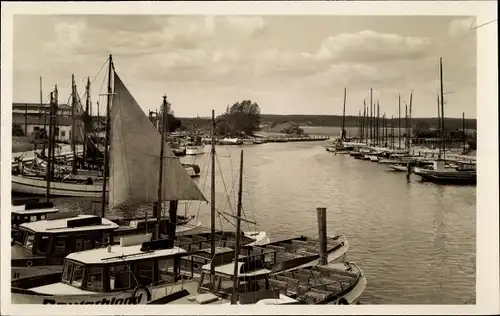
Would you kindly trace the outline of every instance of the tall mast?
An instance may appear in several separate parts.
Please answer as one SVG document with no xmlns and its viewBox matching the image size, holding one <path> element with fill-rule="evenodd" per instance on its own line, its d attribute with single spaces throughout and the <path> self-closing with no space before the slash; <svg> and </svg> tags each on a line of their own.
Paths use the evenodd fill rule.
<svg viewBox="0 0 500 316">
<path fill-rule="evenodd" d="M 236 230 L 235 253 L 234 258 L 233 281 L 233 292 L 231 298 L 231 304 L 236 304 L 238 300 L 239 275 L 238 266 L 238 261 L 240 250 L 240 234 L 241 236 L 240 229 L 241 222 L 242 202 L 242 196 L 243 174 L 243 150 L 241 150 L 240 163 L 239 187 L 238 196 L 237 213 L 236 224 Z"/>
<path fill-rule="evenodd" d="M 165 123 L 167 115 L 166 114 L 167 97 L 165 94 L 163 97 L 163 102 L 162 107 L 163 111 L 162 118 L 161 138 L 160 151 L 160 158 L 159 175 L 158 198 L 156 210 L 156 215 L 155 213 L 157 219 L 156 228 L 154 239 L 160 239 L 160 224 L 162 209 L 162 190 L 163 172 L 163 168 L 165 137 Z"/>
<path fill-rule="evenodd" d="M 409 150 L 411 146 L 412 134 L 412 126 L 411 122 L 412 112 L 412 100 L 413 92 L 412 90 L 410 94 L 409 107 L 409 115 L 408 122 L 409 140 Z"/>
<path fill-rule="evenodd" d="M 398 146 L 400 150 L 401 148 L 401 102 L 400 93 L 398 96 L 398 116 L 399 114 L 398 121 Z"/>
<path fill-rule="evenodd" d="M 72 74 L 72 119 L 71 140 L 71 146 L 73 154 L 72 167 L 72 173 L 75 174 L 77 173 L 77 169 L 76 150 L 76 89 L 75 85 L 74 74 Z"/>
<path fill-rule="evenodd" d="M 373 135 L 373 108 L 372 89 L 370 89 L 370 118 L 369 122 L 370 128 L 370 145 L 372 145 Z"/>
<path fill-rule="evenodd" d="M 87 141 L 92 114 L 90 108 L 90 79 L 88 76 L 87 80 L 86 91 L 86 99 L 85 116 L 87 121 L 85 122 L 84 123 L 84 133 L 83 142 L 84 140 L 83 149 L 83 157 L 86 157 L 87 153 Z"/>
<path fill-rule="evenodd" d="M 343 107 L 342 125 L 341 138 L 342 142 L 344 140 L 345 136 L 346 136 L 344 130 L 345 132 L 345 115 L 346 97 L 346 88 L 344 88 L 344 92 Z"/>
<path fill-rule="evenodd" d="M 438 93 L 437 98 L 437 109 L 438 119 L 438 123 L 437 127 L 439 132 L 439 137 L 440 139 L 438 149 L 439 147 L 439 153 L 438 157 L 441 158 L 442 148 L 442 126 L 440 110 L 440 98 Z"/>
<path fill-rule="evenodd" d="M 216 111 L 212 110 L 212 120 L 211 143 L 211 254 L 213 259 L 215 256 L 215 153 L 216 155 L 215 148 L 215 112 Z M 211 260 L 210 266 L 211 282 L 212 288 L 215 289 L 215 260 Z"/>
<path fill-rule="evenodd" d="M 364 98 L 363 103 L 363 126 L 362 130 L 363 134 L 362 136 L 365 141 L 365 143 L 367 143 L 366 130 L 366 101 Z"/>
<path fill-rule="evenodd" d="M 444 100 L 443 81 L 443 74 L 442 61 L 442 57 L 440 57 L 440 84 L 441 104 L 441 111 L 442 129 L 443 149 L 443 159 L 445 159 L 445 153 L 446 147 L 444 131 Z"/>
<path fill-rule="evenodd" d="M 361 112 L 362 111 L 358 110 L 358 117 L 359 131 L 359 135 L 361 139 L 362 136 L 362 127 Z"/>
<path fill-rule="evenodd" d="M 54 96 L 54 104 L 53 102 L 54 109 L 52 115 L 52 119 L 53 133 L 52 140 L 51 157 L 52 161 L 51 166 L 51 179 L 55 178 L 54 177 L 54 168 L 55 154 L 56 140 L 57 140 L 56 136 L 58 133 L 57 115 L 58 113 L 58 90 L 57 85 L 55 85 Z"/>
<path fill-rule="evenodd" d="M 408 106 L 405 102 L 405 136 L 406 134 L 405 141 L 405 149 L 408 149 L 408 117 Z"/>
<path fill-rule="evenodd" d="M 466 142 L 466 133 L 465 118 L 465 114 L 463 111 L 462 116 L 462 126 L 463 136 L 462 134 L 463 138 L 463 149 L 465 152 Z"/>
<path fill-rule="evenodd" d="M 40 110 L 43 114 L 44 126 L 43 131 L 44 129 L 44 133 L 45 137 L 47 135 L 46 126 L 46 110 L 43 105 L 43 99 L 42 82 L 42 76 L 40 76 Z M 43 140 L 43 148 L 45 148 L 45 140 Z M 44 152 L 44 149 L 43 150 Z"/>
<path fill-rule="evenodd" d="M 376 129 L 377 146 L 381 145 L 380 144 L 380 113 L 379 102 L 377 99 L 377 112 L 376 125 L 377 131 Z"/>
<path fill-rule="evenodd" d="M 394 145 L 394 118 L 392 114 L 391 117 L 391 146 L 393 150 L 395 146 Z"/>
<path fill-rule="evenodd" d="M 50 93 L 49 118 L 49 123 L 48 144 L 47 166 L 46 169 L 46 194 L 47 202 L 51 201 L 50 200 L 50 193 L 51 173 L 51 165 L 52 161 L 51 157 L 52 147 L 52 143 L 53 125 L 51 124 L 52 120 L 54 105 L 54 93 L 52 92 Z M 43 114 L 46 114 L 45 110 Z"/>
<path fill-rule="evenodd" d="M 108 177 L 109 171 L 109 156 L 108 151 L 110 132 L 110 108 L 112 93 L 112 77 L 113 67 L 112 56 L 110 53 L 109 57 L 108 78 L 108 90 L 107 94 L 106 115 L 105 138 L 104 150 L 103 181 L 102 201 L 101 208 L 101 217 L 104 217 L 105 212 L 106 198 L 106 185 Z"/>
</svg>

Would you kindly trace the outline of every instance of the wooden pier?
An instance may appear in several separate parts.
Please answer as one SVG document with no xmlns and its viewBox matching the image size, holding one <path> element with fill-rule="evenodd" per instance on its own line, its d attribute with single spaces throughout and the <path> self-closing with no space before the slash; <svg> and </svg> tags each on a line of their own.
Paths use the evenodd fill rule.
<svg viewBox="0 0 500 316">
<path fill-rule="evenodd" d="M 325 141 L 330 139 L 330 137 L 326 136 L 270 136 L 262 138 L 268 141 L 266 142 L 283 142 L 281 143 L 288 142 L 299 142 L 320 141 Z"/>
</svg>

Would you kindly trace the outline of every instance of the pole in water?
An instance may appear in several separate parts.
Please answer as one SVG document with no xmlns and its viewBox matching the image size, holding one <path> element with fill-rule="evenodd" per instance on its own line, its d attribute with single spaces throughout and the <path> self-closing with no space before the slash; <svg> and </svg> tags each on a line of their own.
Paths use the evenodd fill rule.
<svg viewBox="0 0 500 316">
<path fill-rule="evenodd" d="M 327 231 L 326 222 L 326 208 L 317 207 L 317 212 L 318 227 L 319 239 L 319 256 L 320 254 L 319 263 L 321 265 L 326 265 L 327 263 L 327 250 L 326 252 L 327 244 L 327 234 L 326 229 Z"/>
</svg>

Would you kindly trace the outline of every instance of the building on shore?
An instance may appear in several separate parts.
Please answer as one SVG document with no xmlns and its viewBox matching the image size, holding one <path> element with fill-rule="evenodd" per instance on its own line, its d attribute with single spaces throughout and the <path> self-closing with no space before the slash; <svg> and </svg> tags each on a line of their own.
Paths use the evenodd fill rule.
<svg viewBox="0 0 500 316">
<path fill-rule="evenodd" d="M 13 103 L 12 110 L 12 123 L 20 126 L 25 136 L 31 139 L 35 139 L 41 130 L 45 129 L 47 136 L 49 131 L 49 105 L 47 104 L 40 105 L 39 103 Z M 63 142 L 71 142 L 72 128 L 72 115 L 71 106 L 64 104 L 59 104 L 58 107 L 56 120 L 57 124 L 55 132 L 56 137 L 56 141 Z M 76 122 L 76 139 L 78 143 L 81 143 L 83 139 L 83 122 L 77 115 Z"/>
</svg>

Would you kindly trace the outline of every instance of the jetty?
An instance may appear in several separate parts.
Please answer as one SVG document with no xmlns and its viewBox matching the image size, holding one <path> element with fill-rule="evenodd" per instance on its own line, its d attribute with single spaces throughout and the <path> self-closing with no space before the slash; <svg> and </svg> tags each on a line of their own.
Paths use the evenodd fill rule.
<svg viewBox="0 0 500 316">
<path fill-rule="evenodd" d="M 330 137 L 326 136 L 283 136 L 279 135 L 281 136 L 272 136 L 264 137 L 263 139 L 267 140 L 267 142 L 301 142 L 320 141 L 326 141 L 330 139 Z"/>
</svg>

